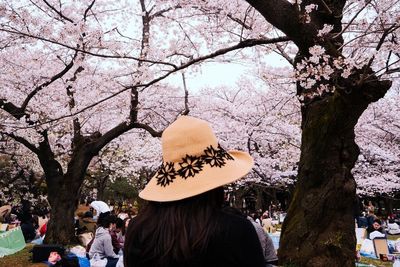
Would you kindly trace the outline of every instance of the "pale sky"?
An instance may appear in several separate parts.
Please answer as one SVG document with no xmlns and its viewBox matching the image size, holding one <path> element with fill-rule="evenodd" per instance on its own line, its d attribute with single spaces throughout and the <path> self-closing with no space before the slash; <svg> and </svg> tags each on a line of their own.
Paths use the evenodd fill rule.
<svg viewBox="0 0 400 267">
<path fill-rule="evenodd" d="M 254 68 L 250 62 L 244 62 L 248 65 L 236 63 L 224 63 L 212 61 L 203 63 L 199 66 L 196 66 L 201 70 L 196 72 L 185 72 L 186 84 L 189 91 L 197 91 L 201 88 L 208 87 L 217 87 L 222 86 L 235 87 L 238 79 L 243 75 L 250 75 L 254 72 Z M 274 53 L 267 56 L 268 64 L 274 65 L 276 67 L 281 66 L 279 67 L 287 66 L 288 63 L 280 56 Z M 172 75 L 166 80 L 169 82 L 178 85 L 179 87 L 183 86 L 181 72 Z M 257 79 L 254 74 L 255 83 Z"/>
</svg>

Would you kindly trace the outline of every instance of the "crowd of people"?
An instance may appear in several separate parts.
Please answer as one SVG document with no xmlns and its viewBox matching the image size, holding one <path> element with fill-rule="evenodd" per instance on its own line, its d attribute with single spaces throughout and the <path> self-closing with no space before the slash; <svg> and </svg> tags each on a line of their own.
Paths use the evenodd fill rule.
<svg viewBox="0 0 400 267">
<path fill-rule="evenodd" d="M 367 238 L 372 239 L 375 237 L 387 237 L 387 234 L 394 235 L 400 234 L 400 227 L 397 220 L 396 222 L 397 217 L 393 214 L 391 214 L 385 217 L 378 217 L 375 213 L 375 207 L 370 200 L 368 204 L 363 206 L 363 210 L 360 215 L 356 217 L 356 227 L 361 228 L 365 228 L 367 233 Z"/>
<path fill-rule="evenodd" d="M 10 230 L 14 227 L 20 226 L 26 243 L 43 239 L 46 232 L 46 224 L 49 218 L 49 209 L 45 207 L 32 207 L 31 203 L 26 200 L 22 200 L 20 204 L 16 205 L 5 205 L 0 208 L 3 208 L 2 216 L 0 216 L 0 222 L 4 224 L 8 225 L 8 230 Z"/>
</svg>

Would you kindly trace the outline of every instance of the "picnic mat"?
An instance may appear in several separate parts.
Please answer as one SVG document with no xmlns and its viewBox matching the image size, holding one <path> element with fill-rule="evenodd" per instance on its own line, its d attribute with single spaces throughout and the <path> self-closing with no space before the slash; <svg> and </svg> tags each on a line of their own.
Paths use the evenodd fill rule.
<svg viewBox="0 0 400 267">
<path fill-rule="evenodd" d="M 13 254 L 21 250 L 26 246 L 25 241 L 20 227 L 18 227 L 8 231 L 0 233 L 0 258 L 9 255 Z"/>
<path fill-rule="evenodd" d="M 268 234 L 271 238 L 275 249 L 276 251 L 279 247 L 280 237 L 280 232 L 275 232 L 277 233 L 268 233 Z"/>
</svg>

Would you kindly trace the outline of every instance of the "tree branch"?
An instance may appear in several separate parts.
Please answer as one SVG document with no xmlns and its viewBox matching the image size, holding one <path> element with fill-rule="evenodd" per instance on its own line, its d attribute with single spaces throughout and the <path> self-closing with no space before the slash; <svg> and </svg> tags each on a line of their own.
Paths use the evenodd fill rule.
<svg viewBox="0 0 400 267">
<path fill-rule="evenodd" d="M 150 133 L 152 137 L 161 137 L 163 131 L 158 131 L 153 128 L 150 126 L 146 124 L 140 123 L 134 123 L 133 126 L 134 128 L 139 129 L 143 129 Z"/>
<path fill-rule="evenodd" d="M 157 12 L 152 15 L 149 16 L 149 19 L 150 21 L 156 17 L 160 17 L 164 16 L 164 14 L 172 10 L 176 10 L 177 9 L 182 8 L 182 6 L 178 4 L 179 5 L 176 5 L 172 7 L 166 8 Z"/>
<path fill-rule="evenodd" d="M 175 69 L 170 71 L 163 75 L 145 84 L 139 84 L 125 87 L 121 90 L 114 93 L 109 96 L 104 98 L 73 113 L 55 118 L 39 124 L 37 126 L 46 124 L 66 118 L 75 116 L 106 101 L 113 98 L 118 95 L 124 92 L 133 88 L 142 88 L 144 89 L 166 78 L 172 74 L 189 67 L 193 65 L 202 61 L 216 57 L 239 49 L 256 46 L 256 45 L 269 44 L 290 41 L 288 37 L 284 36 L 271 39 L 250 39 L 242 41 L 237 44 L 230 47 L 221 49 L 214 52 L 210 54 L 193 59 L 179 66 Z"/>
<path fill-rule="evenodd" d="M 44 3 L 55 12 L 62 18 L 72 23 L 73 23 L 75 22 L 71 19 L 67 17 L 63 14 L 62 13 L 62 12 L 58 10 L 45 0 L 43 0 Z"/>
<path fill-rule="evenodd" d="M 19 120 L 21 118 L 27 114 L 19 107 L 10 102 L 9 102 L 5 99 L 0 99 L 0 108 L 4 110 L 15 118 Z"/>
<path fill-rule="evenodd" d="M 38 155 L 39 151 L 39 149 L 34 145 L 24 138 L 16 135 L 12 133 L 2 133 L 5 135 L 10 137 L 16 141 L 20 143 L 30 150 L 31 151 L 37 155 Z"/>
<path fill-rule="evenodd" d="M 292 5 L 292 4 L 285 0 L 246 0 L 249 4 L 255 8 L 267 21 L 277 28 L 283 32 L 298 46 L 300 50 L 305 51 L 314 44 L 314 37 L 317 33 L 317 29 L 313 24 L 309 23 L 308 24 L 302 23 L 300 19 L 301 15 L 300 11 L 297 8 L 296 4 Z"/>
<path fill-rule="evenodd" d="M 121 59 L 130 59 L 155 64 L 165 65 L 169 66 L 173 68 L 177 68 L 177 66 L 171 63 L 149 60 L 142 59 L 135 57 L 129 56 L 109 55 L 96 53 L 82 49 L 58 42 L 59 41 L 52 40 L 26 33 L 2 28 L 0 30 L 1 31 L 13 34 L 20 35 L 28 37 L 57 45 L 85 54 L 91 55 L 92 56 L 104 58 Z"/>
<path fill-rule="evenodd" d="M 140 123 L 129 123 L 123 122 L 108 131 L 94 142 L 92 147 L 91 148 L 90 153 L 93 155 L 97 155 L 101 149 L 114 139 L 119 136 L 128 131 L 135 128 L 139 129 L 143 129 L 150 133 L 153 137 L 161 137 L 162 131 L 157 131 L 150 126 L 146 124 Z"/>
<path fill-rule="evenodd" d="M 188 99 L 189 93 L 187 89 L 185 76 L 183 72 L 182 73 L 182 78 L 183 84 L 185 95 L 184 100 L 185 108 L 183 112 L 180 113 L 183 115 L 188 115 L 190 110 L 189 109 Z"/>
<path fill-rule="evenodd" d="M 284 50 L 281 46 L 277 44 L 276 47 L 279 52 L 280 53 L 276 52 L 277 53 L 283 57 L 293 66 L 295 66 L 294 59 L 291 58 Z"/>
<path fill-rule="evenodd" d="M 86 21 L 87 17 L 87 15 L 89 11 L 93 6 L 96 0 L 93 0 L 87 8 L 84 13 L 84 17 L 83 15 L 84 21 Z"/>
<path fill-rule="evenodd" d="M 72 68 L 74 64 L 74 60 L 79 52 L 76 51 L 73 57 L 68 65 L 67 64 L 63 70 L 52 77 L 51 77 L 49 81 L 45 82 L 42 84 L 38 86 L 31 92 L 28 95 L 21 106 L 21 110 L 24 111 L 29 103 L 30 100 L 40 91 L 45 87 L 49 85 L 58 79 L 62 77 Z"/>
<path fill-rule="evenodd" d="M 262 38 L 260 39 L 250 39 L 244 40 L 235 45 L 232 46 L 227 48 L 223 48 L 216 51 L 210 54 L 196 58 L 186 63 L 179 66 L 177 70 L 181 70 L 201 61 L 208 60 L 206 59 L 214 58 L 221 55 L 226 54 L 232 51 L 244 48 L 251 47 L 258 45 L 269 44 L 283 42 L 289 41 L 292 40 L 288 37 L 284 36 L 283 37 L 279 37 L 271 39 Z"/>
<path fill-rule="evenodd" d="M 131 90 L 131 94 L 130 109 L 130 122 L 132 123 L 137 121 L 138 115 L 138 108 L 137 108 L 139 104 L 139 99 L 137 87 L 133 87 Z"/>
</svg>

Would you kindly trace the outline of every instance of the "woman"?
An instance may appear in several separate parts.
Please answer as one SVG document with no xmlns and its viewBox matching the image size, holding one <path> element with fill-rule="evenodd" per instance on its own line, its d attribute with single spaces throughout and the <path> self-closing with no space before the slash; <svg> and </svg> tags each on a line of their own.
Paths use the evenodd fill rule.
<svg viewBox="0 0 400 267">
<path fill-rule="evenodd" d="M 236 151 L 227 152 L 220 147 L 208 123 L 202 120 L 186 116 L 181 116 L 165 130 L 162 136 L 163 156 L 163 165 L 139 195 L 142 199 L 149 200 L 147 204 L 131 222 L 126 234 L 124 252 L 124 261 L 125 267 L 145 267 L 157 266 L 161 267 L 206 266 L 245 266 L 260 267 L 265 266 L 262 249 L 254 228 L 250 222 L 244 218 L 224 211 L 223 207 L 224 195 L 223 185 L 231 183 L 246 175 L 252 168 L 253 160 L 247 153 Z"/>
<path fill-rule="evenodd" d="M 118 261 L 119 256 L 114 253 L 112 242 L 112 238 L 110 234 L 110 230 L 114 227 L 115 223 L 115 218 L 111 215 L 110 215 L 102 219 L 101 223 L 96 230 L 95 236 L 89 250 L 89 256 L 91 260 L 97 256 L 102 259 L 107 258 L 107 263 L 106 267 L 115 267 Z"/>
</svg>

